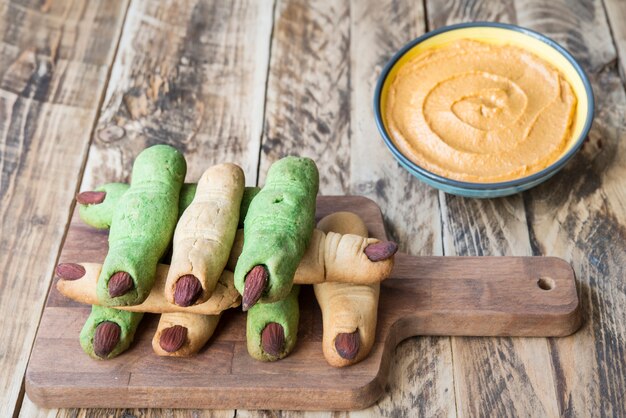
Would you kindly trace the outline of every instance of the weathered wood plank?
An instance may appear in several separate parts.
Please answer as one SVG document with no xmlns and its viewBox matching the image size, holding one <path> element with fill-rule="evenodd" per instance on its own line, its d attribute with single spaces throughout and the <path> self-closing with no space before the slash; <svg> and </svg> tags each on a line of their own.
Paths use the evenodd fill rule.
<svg viewBox="0 0 626 418">
<path fill-rule="evenodd" d="M 626 2 L 618 0 L 604 0 L 604 4 L 606 11 L 606 13 L 612 34 L 613 41 L 617 49 L 620 66 L 619 69 L 622 80 L 626 85 Z"/>
<path fill-rule="evenodd" d="M 581 331 L 568 338 L 551 340 L 550 345 L 560 411 L 563 416 L 626 416 L 624 389 L 626 385 L 626 326 L 622 319 L 626 314 L 626 290 L 623 285 L 626 272 L 626 190 L 623 183 L 626 176 L 626 129 L 624 123 L 626 112 L 626 96 L 615 63 L 615 51 L 610 39 L 607 18 L 603 11 L 601 1 L 586 2 L 582 11 L 581 5 L 563 1 L 553 1 L 548 12 L 540 1 L 523 2 L 529 13 L 539 16 L 544 13 L 540 26 L 524 20 L 523 24 L 546 31 L 551 22 L 562 22 L 564 34 L 558 37 L 583 65 L 590 76 L 596 100 L 595 120 L 588 141 L 584 147 L 559 175 L 525 195 L 533 253 L 561 256 L 572 263 L 579 281 L 579 292 L 586 321 Z M 598 57 L 597 49 L 608 51 Z"/>
<path fill-rule="evenodd" d="M 546 373 L 551 362 L 546 340 L 512 338 L 490 339 L 452 338 L 455 384 L 458 413 L 463 416 L 556 416 L 558 412 L 552 373 Z M 520 195 L 499 199 L 483 200 L 469 199 L 440 193 L 440 203 L 442 212 L 445 255 L 530 255 L 531 251 L 522 197 Z M 488 3 L 462 0 L 449 2 L 428 1 L 426 6 L 433 28 L 440 26 L 464 21 L 495 20 L 516 23 L 518 10 L 512 0 L 502 0 Z"/>
<path fill-rule="evenodd" d="M 503 416 L 509 414 L 516 416 L 558 416 L 557 404 L 554 398 L 555 389 L 550 366 L 550 357 L 545 339 L 503 338 L 493 339 L 453 338 L 454 375 L 459 413 L 464 416 Z M 442 194 L 444 227 L 444 250 L 447 255 L 530 255 L 530 247 L 523 205 L 520 196 L 486 201 L 467 199 Z"/>
<path fill-rule="evenodd" d="M 294 153 L 311 156 L 318 162 L 321 178 L 321 193 L 356 193 L 374 198 L 384 209 L 388 231 L 408 250 L 416 254 L 441 254 L 441 236 L 436 193 L 401 170 L 384 148 L 373 122 L 372 102 L 373 86 L 384 62 L 404 43 L 424 31 L 424 19 L 421 5 L 403 1 L 369 2 L 323 2 L 283 1 L 277 6 L 266 108 L 266 132 L 262 146 L 261 177 L 272 162 L 284 155 Z M 392 367 L 387 396 L 371 409 L 350 414 L 360 416 L 406 413 L 419 405 L 425 414 L 454 415 L 454 401 L 450 347 L 448 338 L 411 339 L 399 347 Z M 416 375 L 426 378 L 418 384 L 411 384 Z M 250 412 L 238 411 L 238 415 L 256 415 Z M 398 183 L 385 180 L 389 178 L 399 178 Z"/>
<path fill-rule="evenodd" d="M 135 156 L 145 147 L 158 143 L 169 143 L 184 153 L 188 163 L 187 181 L 195 181 L 206 168 L 217 162 L 231 161 L 244 167 L 247 184 L 255 184 L 262 127 L 262 119 L 272 22 L 273 1 L 175 1 L 157 2 L 133 0 L 129 7 L 109 85 L 90 149 L 81 189 L 85 190 L 106 182 L 128 180 Z M 121 416 L 145 414 L 149 416 L 233 416 L 235 411 L 209 412 L 174 410 L 81 410 L 57 410 L 56 416 Z M 36 407 L 27 410 L 35 414 Z"/>
<path fill-rule="evenodd" d="M 320 170 L 320 190 L 322 194 L 343 194 L 348 188 L 349 177 L 350 123 L 349 66 L 350 28 L 350 11 L 348 1 L 328 1 L 314 2 L 285 0 L 277 2 L 272 44 L 272 54 L 268 81 L 265 124 L 260 163 L 260 178 L 264 178 L 271 163 L 285 155 L 294 154 L 314 158 Z"/>
<path fill-rule="evenodd" d="M 69 217 L 73 195 L 79 181 L 100 100 L 103 94 L 126 8 L 126 0 L 44 4 L 34 1 L 18 2 L 3 2 L 0 6 L 0 286 L 0 315 L 9 319 L 0 331 L 0 416 L 12 416 L 20 396 L 24 372 L 57 255 Z"/>
<path fill-rule="evenodd" d="M 351 111 L 350 188 L 351 193 L 368 196 L 381 206 L 389 234 L 400 243 L 403 250 L 416 255 L 442 255 L 442 228 L 437 191 L 420 182 L 399 166 L 385 146 L 375 125 L 372 103 L 375 84 L 384 64 L 400 47 L 426 30 L 424 11 L 421 4 L 404 0 L 378 1 L 353 0 L 351 4 L 351 35 L 350 58 Z M 450 338 L 420 337 L 408 339 L 397 347 L 391 368 L 386 395 L 374 407 L 354 416 L 377 415 L 394 416 L 456 416 L 451 347 Z"/>
<path fill-rule="evenodd" d="M 247 184 L 255 184 L 262 127 L 262 115 L 272 22 L 272 0 L 226 2 L 213 1 L 155 2 L 136 0 L 130 6 L 116 61 L 111 74 L 111 86 L 107 91 L 104 105 L 86 167 L 82 190 L 104 182 L 127 180 L 136 154 L 146 147 L 156 143 L 169 143 L 185 153 L 188 163 L 188 181 L 195 181 L 206 168 L 215 163 L 230 161 L 241 165 L 246 175 Z"/>
</svg>

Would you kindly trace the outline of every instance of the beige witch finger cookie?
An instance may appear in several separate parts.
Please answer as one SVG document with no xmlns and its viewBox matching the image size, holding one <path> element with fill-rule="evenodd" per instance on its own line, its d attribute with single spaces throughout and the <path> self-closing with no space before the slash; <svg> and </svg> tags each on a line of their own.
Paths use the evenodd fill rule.
<svg viewBox="0 0 626 418">
<path fill-rule="evenodd" d="M 239 220 L 240 206 L 244 189 L 244 174 L 241 168 L 234 164 L 226 163 L 213 166 L 206 170 L 199 180 L 193 201 L 184 211 L 176 227 L 173 239 L 173 250 L 171 264 L 165 286 L 165 297 L 171 303 L 182 307 L 204 302 L 209 299 L 228 260 Z"/>
<path fill-rule="evenodd" d="M 153 337 L 152 346 L 155 353 L 160 356 L 183 357 L 188 357 L 194 355 L 205 345 L 212 335 L 219 321 L 221 314 L 215 315 L 205 315 L 182 312 L 176 312 L 172 313 L 165 313 L 161 315 L 156 332 Z"/>
<path fill-rule="evenodd" d="M 227 270 L 223 271 L 210 299 L 203 303 L 187 307 L 183 307 L 167 302 L 164 295 L 164 288 L 169 265 L 158 264 L 154 286 L 145 301 L 138 305 L 116 307 L 117 309 L 136 312 L 162 313 L 177 312 L 184 312 L 209 315 L 216 315 L 227 309 L 239 306 L 241 301 L 240 295 L 234 287 L 233 273 Z M 95 263 L 62 263 L 57 266 L 56 275 L 60 278 L 56 285 L 58 291 L 65 296 L 78 302 L 93 305 L 99 304 L 96 292 L 98 278 L 102 265 Z"/>
<path fill-rule="evenodd" d="M 359 284 L 327 282 L 314 285 L 314 291 L 322 312 L 323 320 L 323 353 L 328 363 L 335 367 L 342 367 L 357 363 L 367 357 L 372 348 L 375 337 L 380 284 Z M 367 236 L 367 228 L 361 219 L 355 214 L 348 212 L 339 212 L 327 216 L 319 222 L 318 228 L 323 230 Z"/>
</svg>

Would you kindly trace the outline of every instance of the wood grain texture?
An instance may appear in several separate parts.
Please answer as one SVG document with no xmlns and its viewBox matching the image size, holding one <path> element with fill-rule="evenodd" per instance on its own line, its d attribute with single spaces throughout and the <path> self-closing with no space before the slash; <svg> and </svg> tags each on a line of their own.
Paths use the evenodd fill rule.
<svg viewBox="0 0 626 418">
<path fill-rule="evenodd" d="M 522 2 L 529 15 L 542 16 L 537 25 L 528 20 L 521 23 L 550 33 L 550 22 L 561 22 L 556 35 L 583 65 L 590 77 L 596 101 L 596 110 L 594 124 L 584 147 L 559 175 L 525 195 L 533 253 L 561 256 L 571 261 L 578 277 L 579 292 L 586 321 L 582 330 L 572 337 L 549 341 L 560 412 L 563 416 L 626 416 L 624 397 L 626 385 L 626 325 L 622 319 L 626 314 L 626 290 L 623 283 L 626 269 L 626 190 L 624 186 L 626 151 L 626 97 L 615 63 L 615 54 L 608 29 L 608 23 L 600 1 L 578 2 L 553 1 L 549 9 L 537 1 Z"/>
<path fill-rule="evenodd" d="M 74 191 L 77 187 L 89 143 L 89 138 L 95 122 L 126 9 L 126 1 L 82 1 L 48 4 L 33 1 L 3 2 L 0 7 L 0 154 L 0 314 L 5 318 L 12 318 L 10 326 L 1 326 L 0 333 L 0 416 L 12 416 L 21 392 L 24 372 L 58 252 L 68 222 Z"/>
<path fill-rule="evenodd" d="M 133 346 L 122 355 L 109 361 L 96 361 L 82 353 L 77 336 L 90 308 L 59 296 L 56 287 L 51 290 L 26 374 L 26 389 L 30 398 L 43 406 L 123 407 L 248 408 L 339 410 L 364 408 L 377 400 L 383 393 L 392 354 L 398 342 L 415 335 L 451 335 L 500 336 L 504 335 L 555 336 L 569 335 L 581 325 L 573 271 L 568 264 L 556 258 L 528 257 L 417 257 L 399 254 L 391 277 L 382 283 L 379 307 L 379 323 L 372 352 L 364 361 L 344 369 L 329 367 L 322 354 L 322 318 L 310 286 L 304 286 L 300 297 L 301 313 L 298 343 L 293 353 L 279 362 L 269 363 L 258 362 L 248 355 L 245 345 L 245 314 L 238 309 L 225 312 L 211 341 L 196 357 L 175 359 L 154 355 L 151 342 L 159 317 L 148 314 L 138 331 Z M 364 220 L 372 236 L 386 239 L 380 210 L 373 201 L 357 196 L 329 197 L 318 198 L 317 218 L 351 207 Z M 108 249 L 101 232 L 90 230 L 94 240 L 86 236 L 78 217 L 74 215 L 60 258 L 60 263 L 86 259 L 102 261 Z M 540 277 L 550 277 L 554 287 L 545 291 L 537 283 Z M 86 246 L 85 241 L 100 244 Z"/>
<path fill-rule="evenodd" d="M 287 155 L 294 154 L 314 158 L 320 171 L 320 193 L 325 194 L 340 194 L 347 191 L 349 178 L 349 154 L 350 106 L 349 83 L 350 12 L 348 1 L 335 1 L 329 0 L 310 2 L 303 0 L 278 0 L 276 8 L 267 91 L 265 129 L 261 151 L 259 184 L 263 184 L 267 170 L 273 162 Z"/>
<path fill-rule="evenodd" d="M 135 156 L 146 147 L 158 143 L 168 143 L 184 152 L 188 165 L 187 180 L 195 182 L 207 167 L 218 162 L 235 162 L 244 168 L 247 184 L 255 185 L 259 152 L 272 20 L 273 1 L 167 1 L 157 2 L 138 0 L 131 2 L 103 106 L 90 149 L 81 188 L 87 190 L 105 182 L 128 180 Z M 75 414 L 88 416 L 138 414 L 137 410 L 82 410 L 74 411 L 60 410 L 61 417 Z M 188 412 L 158 410 L 149 413 L 160 415 L 185 416 Z M 222 411 L 226 415 L 234 415 L 234 411 Z"/>
<path fill-rule="evenodd" d="M 387 60 L 404 44 L 425 32 L 425 17 L 421 3 L 401 0 L 381 1 L 358 1 L 350 1 L 351 28 L 350 45 L 351 126 L 350 149 L 350 189 L 353 193 L 370 197 L 383 207 L 386 227 L 393 239 L 399 242 L 402 250 L 415 255 L 442 255 L 441 221 L 437 191 L 421 182 L 401 168 L 386 148 L 375 125 L 372 104 L 373 93 L 376 81 Z M 355 415 L 388 416 L 455 416 L 456 412 L 450 339 L 446 337 L 421 337 L 408 339 L 398 346 L 394 355 L 385 396 L 371 408 Z"/>
<path fill-rule="evenodd" d="M 553 375 L 550 371 L 550 359 L 547 342 L 540 339 L 502 339 L 492 340 L 484 339 L 454 338 L 453 343 L 456 393 L 460 415 L 479 416 L 498 416 L 510 413 L 516 416 L 558 416 L 558 408 L 553 395 L 555 391 Z M 523 204 L 520 196 L 484 201 L 442 194 L 442 216 L 444 220 L 444 250 L 447 255 L 472 255 L 481 256 L 530 255 L 530 247 Z"/>
<path fill-rule="evenodd" d="M 118 57 L 112 70 L 111 79 L 85 171 L 82 188 L 86 190 L 101 183 L 128 179 L 134 157 L 147 146 L 162 143 L 173 145 L 185 154 L 188 164 L 187 181 L 196 181 L 207 167 L 220 162 L 235 162 L 244 169 L 247 184 L 255 185 L 259 151 L 272 19 L 272 0 L 223 2 L 219 1 L 173 1 L 155 2 L 138 0 L 131 3 L 120 43 Z"/>
<path fill-rule="evenodd" d="M 426 4 L 428 13 L 426 17 L 428 22 L 428 26 L 430 30 L 447 25 L 478 20 L 485 21 L 516 22 L 516 11 L 513 1 L 509 0 L 494 0 L 486 2 L 479 0 L 442 0 L 440 1 L 428 1 Z"/>
<path fill-rule="evenodd" d="M 565 47 L 572 54 L 588 73 L 597 73 L 607 66 L 615 63 L 616 53 L 611 36 L 610 30 L 601 0 L 571 0 L 547 1 L 534 0 L 527 2 L 520 0 L 515 0 L 515 5 L 518 23 L 542 33 L 553 39 Z"/>
<path fill-rule="evenodd" d="M 534 339 L 481 339 L 453 338 L 452 343 L 457 409 L 460 416 L 558 416 L 558 405 L 554 398 L 555 388 L 554 378 L 550 370 L 550 358 L 547 341 Z M 469 199 L 441 193 L 440 201 L 443 230 L 444 254 L 448 256 L 457 255 L 531 255 L 531 250 L 522 196 L 518 195 L 506 198 L 485 200 Z M 493 20 L 516 23 L 518 11 L 512 0 L 483 2 L 461 0 L 463 1 L 427 2 L 428 19 L 434 29 L 439 26 L 466 21 Z"/>
</svg>

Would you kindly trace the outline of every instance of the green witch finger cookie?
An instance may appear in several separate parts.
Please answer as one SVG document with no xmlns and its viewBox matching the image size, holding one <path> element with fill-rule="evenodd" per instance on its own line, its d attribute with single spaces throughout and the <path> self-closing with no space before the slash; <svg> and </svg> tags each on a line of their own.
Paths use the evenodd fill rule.
<svg viewBox="0 0 626 418">
<path fill-rule="evenodd" d="M 132 342 L 137 328 L 143 316 L 144 313 L 123 311 L 115 309 L 93 305 L 92 310 L 80 333 L 80 343 L 83 349 L 87 354 L 96 359 L 108 359 L 113 358 L 125 351 Z"/>
<path fill-rule="evenodd" d="M 242 307 L 244 312 L 260 300 L 264 303 L 275 302 L 287 297 L 292 287 L 295 272 L 311 239 L 315 223 L 316 196 L 318 189 L 319 177 L 316 165 L 310 158 L 286 157 L 274 163 L 269 169 L 265 185 L 251 202 L 244 223 L 244 241 L 243 248 L 235 269 L 235 286 L 242 295 Z"/>
<path fill-rule="evenodd" d="M 185 158 L 175 148 L 165 145 L 157 145 L 146 149 L 138 155 L 133 166 L 131 186 L 120 198 L 112 217 L 109 238 L 109 250 L 104 262 L 97 285 L 97 294 L 100 303 L 105 306 L 123 306 L 141 304 L 149 294 L 154 282 L 157 264 L 170 243 L 178 217 L 178 208 L 180 192 L 186 172 Z"/>
<path fill-rule="evenodd" d="M 259 303 L 250 308 L 247 314 L 247 325 L 246 329 L 247 347 L 249 353 L 253 358 L 263 361 L 273 361 L 281 359 L 288 355 L 293 349 L 296 343 L 299 319 L 299 305 L 298 301 L 299 285 L 294 285 L 286 298 L 275 303 Z"/>
<path fill-rule="evenodd" d="M 119 203 L 120 199 L 130 186 L 125 183 L 108 183 L 98 187 L 93 191 L 87 191 L 79 193 L 75 198 L 79 206 L 79 215 L 82 221 L 88 225 L 100 229 L 109 229 L 111 224 L 113 214 Z M 197 185 L 196 183 L 186 183 L 182 185 L 179 201 L 179 215 L 181 215 L 190 204 L 195 196 Z M 240 209 L 239 228 L 243 228 L 243 221 L 247 212 L 249 204 L 253 198 L 261 189 L 257 187 L 245 187 Z"/>
</svg>

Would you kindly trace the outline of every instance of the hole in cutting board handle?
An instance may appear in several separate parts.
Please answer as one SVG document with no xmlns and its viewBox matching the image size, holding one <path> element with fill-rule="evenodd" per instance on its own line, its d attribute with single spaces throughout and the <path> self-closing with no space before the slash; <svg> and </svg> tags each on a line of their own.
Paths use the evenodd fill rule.
<svg viewBox="0 0 626 418">
<path fill-rule="evenodd" d="M 555 282 L 552 278 L 548 277 L 540 277 L 537 281 L 537 286 L 541 289 L 545 291 L 549 291 L 555 288 Z"/>
</svg>

